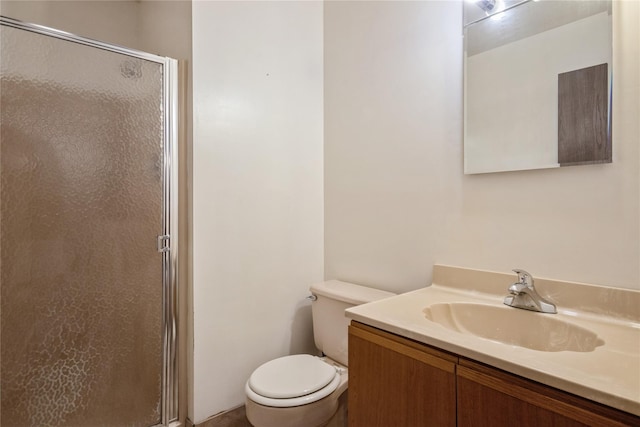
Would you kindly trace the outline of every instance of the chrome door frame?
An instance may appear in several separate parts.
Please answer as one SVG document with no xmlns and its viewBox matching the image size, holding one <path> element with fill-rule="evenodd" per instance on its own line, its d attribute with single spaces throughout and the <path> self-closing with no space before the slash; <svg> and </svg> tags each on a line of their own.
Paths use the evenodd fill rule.
<svg viewBox="0 0 640 427">
<path fill-rule="evenodd" d="M 178 92 L 178 60 L 98 41 L 40 25 L 27 23 L 0 15 L 0 25 L 16 28 L 68 41 L 157 63 L 163 65 L 163 206 L 162 219 L 163 229 L 159 231 L 158 242 L 162 241 L 162 246 L 157 249 L 162 253 L 163 279 L 162 289 L 163 311 L 163 355 L 161 425 L 168 426 L 178 421 L 178 377 L 177 332 L 178 282 L 177 278 L 178 240 Z"/>
</svg>

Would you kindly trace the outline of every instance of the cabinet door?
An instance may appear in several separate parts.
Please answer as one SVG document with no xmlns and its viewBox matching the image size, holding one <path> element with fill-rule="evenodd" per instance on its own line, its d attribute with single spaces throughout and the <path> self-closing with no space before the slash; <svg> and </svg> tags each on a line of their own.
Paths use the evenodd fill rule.
<svg viewBox="0 0 640 427">
<path fill-rule="evenodd" d="M 402 338 L 353 322 L 349 332 L 349 382 L 348 415 L 349 427 L 388 427 L 392 426 L 415 427 L 435 426 L 444 427 L 456 425 L 456 409 L 455 370 L 457 358 Z"/>
<path fill-rule="evenodd" d="M 568 427 L 589 426 L 605 427 L 610 426 L 640 426 L 640 419 L 630 414 L 615 410 L 541 384 L 508 374 L 502 371 L 461 359 L 457 371 L 457 401 L 458 427 L 497 426 L 537 427 L 542 426 Z"/>
</svg>

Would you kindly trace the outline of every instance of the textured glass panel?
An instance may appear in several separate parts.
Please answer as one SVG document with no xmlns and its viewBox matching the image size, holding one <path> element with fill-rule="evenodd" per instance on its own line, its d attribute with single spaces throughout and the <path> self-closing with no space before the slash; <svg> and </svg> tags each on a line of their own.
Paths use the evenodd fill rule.
<svg viewBox="0 0 640 427">
<path fill-rule="evenodd" d="M 156 251 L 156 236 L 162 233 L 162 65 L 2 25 L 0 60 L 0 252 L 1 426 L 145 426 L 160 423 L 162 373 L 162 255 Z"/>
</svg>

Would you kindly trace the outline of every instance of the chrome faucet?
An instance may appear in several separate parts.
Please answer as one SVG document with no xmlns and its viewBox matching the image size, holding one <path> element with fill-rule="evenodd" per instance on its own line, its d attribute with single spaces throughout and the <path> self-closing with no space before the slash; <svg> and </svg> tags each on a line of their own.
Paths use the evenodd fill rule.
<svg viewBox="0 0 640 427">
<path fill-rule="evenodd" d="M 518 282 L 511 285 L 508 290 L 511 295 L 504 297 L 504 304 L 512 307 L 545 313 L 557 313 L 555 305 L 541 297 L 534 288 L 534 281 L 532 276 L 524 270 L 514 269 L 513 271 L 518 275 Z"/>
</svg>

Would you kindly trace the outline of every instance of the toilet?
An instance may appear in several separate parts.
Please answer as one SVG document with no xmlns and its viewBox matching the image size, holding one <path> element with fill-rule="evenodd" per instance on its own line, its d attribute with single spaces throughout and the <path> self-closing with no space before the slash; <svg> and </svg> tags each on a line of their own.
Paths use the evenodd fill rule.
<svg viewBox="0 0 640 427">
<path fill-rule="evenodd" d="M 344 313 L 347 308 L 393 296 L 392 293 L 336 280 L 332 280 L 311 286 L 313 328 L 315 345 L 325 355 L 321 357 L 304 354 L 285 356 L 266 362 L 254 371 L 245 385 L 247 418 L 254 427 L 319 427 L 328 422 L 338 409 L 338 397 L 347 389 L 348 379 L 347 363 L 348 349 L 347 345 L 349 320 Z"/>
</svg>

